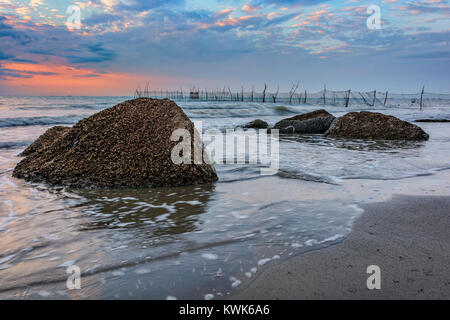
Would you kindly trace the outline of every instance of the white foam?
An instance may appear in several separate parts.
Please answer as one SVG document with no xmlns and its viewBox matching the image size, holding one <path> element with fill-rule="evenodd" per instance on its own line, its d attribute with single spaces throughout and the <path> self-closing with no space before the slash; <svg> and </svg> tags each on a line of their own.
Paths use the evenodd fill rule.
<svg viewBox="0 0 450 320">
<path fill-rule="evenodd" d="M 305 245 L 307 246 L 311 246 L 315 244 L 320 244 L 318 243 L 320 242 L 315 239 L 310 239 L 306 241 L 305 240 Z"/>
<path fill-rule="evenodd" d="M 51 294 L 52 293 L 44 290 L 42 290 L 38 292 L 38 296 L 39 295 L 45 298 L 49 297 Z"/>
<path fill-rule="evenodd" d="M 237 279 L 230 285 L 234 288 L 236 288 L 238 286 L 242 283 L 242 281 L 238 279 Z"/>
<path fill-rule="evenodd" d="M 211 253 L 204 253 L 200 256 L 203 256 L 201 257 L 207 260 L 216 260 L 218 259 L 218 255 Z"/>
<path fill-rule="evenodd" d="M 151 272 L 149 269 L 144 268 L 136 270 L 136 274 L 146 274 Z"/>
<path fill-rule="evenodd" d="M 262 266 L 272 260 L 269 258 L 265 258 L 260 260 L 259 260 L 257 264 L 259 265 L 257 266 Z"/>
<path fill-rule="evenodd" d="M 336 235 L 329 237 L 321 241 L 320 242 L 320 243 L 324 243 L 332 241 L 335 241 L 343 237 L 343 235 L 341 234 L 336 234 Z"/>
</svg>

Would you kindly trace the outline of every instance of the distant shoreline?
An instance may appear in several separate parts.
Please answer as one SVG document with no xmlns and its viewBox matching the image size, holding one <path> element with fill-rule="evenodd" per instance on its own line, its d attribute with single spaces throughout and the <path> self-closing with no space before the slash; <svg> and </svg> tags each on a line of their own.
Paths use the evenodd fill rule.
<svg viewBox="0 0 450 320">
<path fill-rule="evenodd" d="M 450 299 L 450 274 L 448 270 L 450 263 L 450 235 L 448 231 L 450 227 L 450 197 L 442 196 L 415 196 L 395 195 L 392 200 L 364 205 L 364 213 L 355 223 L 352 233 L 342 242 L 326 248 L 302 254 L 278 265 L 274 265 L 265 270 L 253 281 L 243 286 L 231 299 Z M 381 290 L 367 290 L 366 282 L 370 274 L 366 273 L 368 265 L 378 265 L 381 270 Z"/>
</svg>

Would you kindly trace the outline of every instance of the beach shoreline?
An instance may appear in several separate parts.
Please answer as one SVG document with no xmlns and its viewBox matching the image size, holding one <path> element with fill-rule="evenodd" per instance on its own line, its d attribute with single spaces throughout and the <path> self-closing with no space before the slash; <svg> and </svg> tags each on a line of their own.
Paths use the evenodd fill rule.
<svg viewBox="0 0 450 320">
<path fill-rule="evenodd" d="M 292 258 L 282 263 L 270 265 L 253 280 L 242 285 L 239 290 L 229 298 L 238 300 L 267 299 L 271 300 L 280 299 L 294 300 L 299 299 L 450 299 L 450 274 L 447 269 L 450 264 L 450 235 L 448 231 L 450 227 L 450 196 L 422 196 L 394 195 L 390 201 L 371 203 L 363 206 L 364 212 L 355 222 L 351 234 L 341 242 L 326 248 L 305 253 Z M 372 265 L 380 266 L 381 289 L 368 290 L 367 285 L 368 274 L 367 268 Z"/>
</svg>

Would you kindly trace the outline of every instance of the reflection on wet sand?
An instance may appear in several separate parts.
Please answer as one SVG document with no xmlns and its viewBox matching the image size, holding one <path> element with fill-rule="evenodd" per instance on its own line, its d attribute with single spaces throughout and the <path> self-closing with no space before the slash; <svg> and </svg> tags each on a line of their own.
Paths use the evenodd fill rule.
<svg viewBox="0 0 450 320">
<path fill-rule="evenodd" d="M 173 188 L 147 189 L 88 190 L 72 192 L 88 200 L 81 205 L 83 209 L 82 214 L 88 218 L 86 223 L 80 224 L 79 231 L 109 229 L 120 229 L 127 230 L 136 229 L 138 234 L 150 239 L 161 240 L 161 237 L 168 237 L 198 230 L 201 227 L 198 216 L 205 212 L 211 197 L 214 192 L 214 185 L 205 185 L 201 186 L 192 186 Z"/>
</svg>

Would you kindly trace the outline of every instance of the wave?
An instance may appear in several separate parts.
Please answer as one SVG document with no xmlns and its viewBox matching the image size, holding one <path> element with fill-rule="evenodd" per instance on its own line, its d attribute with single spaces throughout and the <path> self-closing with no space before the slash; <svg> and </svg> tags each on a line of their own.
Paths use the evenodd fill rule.
<svg viewBox="0 0 450 320">
<path fill-rule="evenodd" d="M 0 128 L 12 127 L 23 126 L 46 125 L 59 124 L 73 124 L 85 117 L 88 117 L 85 115 L 68 115 L 66 116 L 59 116 L 53 117 L 49 116 L 31 117 L 8 118 L 4 118 L 0 119 Z"/>
<path fill-rule="evenodd" d="M 311 174 L 300 171 L 296 171 L 283 169 L 280 169 L 277 174 L 278 177 L 289 179 L 295 179 L 307 181 L 323 183 L 335 185 L 340 185 L 340 179 L 332 176 L 323 176 L 315 174 Z"/>
<path fill-rule="evenodd" d="M 103 109 L 104 107 L 105 106 L 100 106 L 85 104 L 75 104 L 71 105 L 59 105 L 39 106 L 24 106 L 16 108 L 16 109 L 25 110 L 57 110 L 76 109 L 83 109 L 94 110 Z"/>
<path fill-rule="evenodd" d="M 17 142 L 11 141 L 13 142 L 0 142 L 0 149 L 10 149 L 14 148 L 23 147 L 30 145 L 32 143 L 29 141 L 15 141 Z"/>
<path fill-rule="evenodd" d="M 227 165 L 221 165 L 220 167 L 216 167 L 219 177 L 219 183 L 226 183 L 240 181 L 251 180 L 268 177 L 270 176 L 265 175 L 261 175 L 260 169 L 264 167 L 259 166 L 243 165 L 243 166 L 227 168 Z M 324 176 L 315 174 L 311 174 L 296 170 L 279 169 L 275 175 L 281 178 L 290 179 L 294 179 L 336 185 L 340 185 L 342 180 L 336 177 L 330 176 Z"/>
<path fill-rule="evenodd" d="M 368 175 L 366 176 L 360 175 L 351 176 L 347 176 L 339 177 L 344 180 L 349 180 L 353 179 L 358 180 L 384 180 L 382 181 L 399 180 L 408 179 L 417 177 L 426 176 L 431 176 L 439 172 L 443 171 L 450 170 L 450 167 L 440 167 L 438 168 L 434 168 L 427 170 L 419 172 L 413 172 L 409 174 L 405 174 L 400 176 L 393 177 L 377 176 L 372 176 Z"/>
<path fill-rule="evenodd" d="M 274 108 L 274 110 L 280 113 L 297 113 L 296 111 L 292 110 L 289 108 L 285 106 L 278 106 Z"/>
<path fill-rule="evenodd" d="M 295 110 L 294 106 L 290 107 L 277 105 L 250 105 L 242 105 L 232 106 L 226 105 L 222 106 L 218 105 L 201 107 L 202 106 L 182 106 L 182 109 L 187 113 L 190 118 L 215 118 L 219 117 L 232 118 L 247 118 L 252 117 L 275 116 L 286 114 L 294 114 L 301 113 L 301 110 Z"/>
<path fill-rule="evenodd" d="M 256 232 L 260 231 L 259 227 L 254 229 L 242 232 L 238 232 L 235 234 L 207 242 L 185 247 L 181 250 L 175 250 L 166 252 L 159 255 L 155 255 L 141 256 L 134 259 L 126 260 L 115 263 L 100 265 L 102 266 L 96 266 L 83 272 L 85 277 L 125 268 L 129 268 L 160 261 L 180 256 L 183 253 L 192 253 L 204 249 L 208 249 L 238 242 L 241 242 L 247 238 L 253 237 Z M 16 283 L 14 283 L 10 286 L 0 286 L 0 293 L 4 293 L 13 290 L 22 289 L 25 287 L 34 287 L 60 283 L 66 281 L 68 277 L 56 276 L 53 272 L 53 276 L 49 276 L 48 271 L 44 270 L 45 271 L 39 271 L 32 274 L 37 280 L 28 281 L 18 278 Z M 21 261 L 26 253 L 36 248 L 34 247 L 33 247 L 18 251 L 12 253 L 8 252 L 8 256 L 0 256 L 2 258 L 7 262 L 14 260 L 15 264 Z M 10 262 L 4 269 L 15 266 Z M 20 253 L 19 257 L 15 256 Z"/>
<path fill-rule="evenodd" d="M 84 104 L 81 104 L 77 105 L 70 105 L 65 108 L 74 109 L 101 109 L 105 107 L 103 106 L 99 106 Z"/>
<path fill-rule="evenodd" d="M 395 180 L 401 180 L 424 176 L 431 176 L 442 171 L 450 170 L 450 167 L 440 167 L 418 172 L 413 172 L 406 174 L 395 176 L 369 175 L 360 175 L 330 176 L 308 173 L 298 170 L 279 169 L 275 176 L 285 179 L 291 179 L 335 185 L 341 185 L 344 180 L 380 180 L 384 181 Z M 233 168 L 225 170 L 222 168 L 218 169 L 219 183 L 227 183 L 241 181 L 251 180 L 268 177 L 264 175 L 260 175 L 260 167 L 243 166 L 238 168 Z"/>
</svg>

